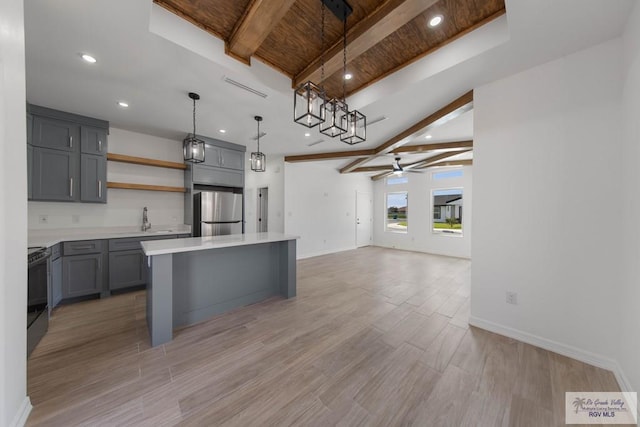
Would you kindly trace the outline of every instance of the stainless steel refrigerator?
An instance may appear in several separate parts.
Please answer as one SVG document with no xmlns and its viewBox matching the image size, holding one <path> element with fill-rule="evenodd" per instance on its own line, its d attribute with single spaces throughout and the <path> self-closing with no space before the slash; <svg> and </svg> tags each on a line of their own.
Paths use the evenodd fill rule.
<svg viewBox="0 0 640 427">
<path fill-rule="evenodd" d="M 222 189 L 218 188 L 214 191 L 202 191 L 194 194 L 194 212 L 193 233 L 194 237 L 235 234 L 239 234 L 243 232 L 243 199 L 242 188 L 236 188 Z"/>
</svg>

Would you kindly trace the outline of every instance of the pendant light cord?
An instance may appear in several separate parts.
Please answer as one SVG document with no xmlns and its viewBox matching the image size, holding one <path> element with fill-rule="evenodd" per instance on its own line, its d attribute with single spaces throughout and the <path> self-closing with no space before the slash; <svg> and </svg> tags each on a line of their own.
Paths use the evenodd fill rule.
<svg viewBox="0 0 640 427">
<path fill-rule="evenodd" d="M 343 74 L 342 78 L 343 82 L 343 103 L 346 103 L 346 72 L 347 50 L 347 22 L 346 9 L 343 24 Z"/>
<path fill-rule="evenodd" d="M 257 140 L 257 152 L 260 153 L 259 140 L 260 142 L 260 120 L 257 120 L 258 127 Z"/>
<path fill-rule="evenodd" d="M 321 2 L 322 6 L 321 7 L 321 75 L 320 86 L 323 87 L 323 85 L 325 74 L 324 54 L 325 52 L 325 7 L 324 2 Z"/>
<path fill-rule="evenodd" d="M 195 139 L 196 135 L 196 99 L 193 99 L 193 136 Z"/>
</svg>

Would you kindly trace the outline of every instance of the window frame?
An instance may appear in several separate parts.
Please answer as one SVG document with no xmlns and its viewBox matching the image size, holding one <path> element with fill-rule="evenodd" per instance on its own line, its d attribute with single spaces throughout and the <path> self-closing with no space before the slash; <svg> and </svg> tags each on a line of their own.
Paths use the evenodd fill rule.
<svg viewBox="0 0 640 427">
<path fill-rule="evenodd" d="M 464 223 L 464 187 L 458 186 L 447 187 L 435 188 L 430 191 L 430 202 L 431 223 L 430 228 L 432 234 L 436 235 L 454 237 L 464 237 L 465 224 Z M 462 200 L 462 204 L 460 207 L 461 212 L 460 217 L 460 227 L 459 231 L 454 231 L 454 229 L 437 229 L 434 227 L 435 221 L 435 197 L 437 192 L 446 191 L 449 190 L 459 190 Z M 438 206 L 440 210 L 440 218 L 442 218 L 442 205 Z M 447 208 L 444 213 L 446 222 Z M 448 206 L 454 206 L 453 204 Z"/>
<path fill-rule="evenodd" d="M 408 191 L 404 190 L 405 191 L 397 191 L 385 192 L 385 196 L 384 201 L 385 201 L 384 210 L 384 232 L 396 233 L 401 234 L 408 234 L 408 224 L 409 220 L 408 209 L 409 204 L 408 199 Z M 406 206 L 405 220 L 407 224 L 405 229 L 397 229 L 389 228 L 389 195 L 394 194 L 405 194 Z"/>
</svg>

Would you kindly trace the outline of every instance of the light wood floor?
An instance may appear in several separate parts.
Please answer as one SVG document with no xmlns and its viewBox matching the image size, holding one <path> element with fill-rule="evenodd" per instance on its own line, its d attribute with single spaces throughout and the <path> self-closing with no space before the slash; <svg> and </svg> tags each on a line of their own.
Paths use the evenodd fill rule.
<svg viewBox="0 0 640 427">
<path fill-rule="evenodd" d="M 470 281 L 470 261 L 372 247 L 298 261 L 298 297 L 290 300 L 275 299 L 222 315 L 212 320 L 177 332 L 172 343 L 150 349 L 146 328 L 144 291 L 62 307 L 55 311 L 49 331 L 28 362 L 28 393 L 34 406 L 27 425 L 65 426 L 78 425 L 135 425 L 324 426 L 460 425 L 477 426 L 541 426 L 564 425 L 564 391 L 619 391 L 612 373 L 535 347 L 468 326 Z"/>
</svg>

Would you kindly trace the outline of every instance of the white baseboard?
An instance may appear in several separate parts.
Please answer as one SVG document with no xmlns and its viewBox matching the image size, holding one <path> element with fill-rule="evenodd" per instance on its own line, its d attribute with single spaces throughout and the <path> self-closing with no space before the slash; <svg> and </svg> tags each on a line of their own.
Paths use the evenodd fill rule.
<svg viewBox="0 0 640 427">
<path fill-rule="evenodd" d="M 32 408 L 29 397 L 25 396 L 21 406 L 14 417 L 13 421 L 11 422 L 10 427 L 22 427 L 25 425 Z"/>
<path fill-rule="evenodd" d="M 309 254 L 297 254 L 297 260 L 298 260 L 320 256 L 325 255 L 357 249 L 355 246 L 351 246 L 353 247 L 340 248 L 336 249 L 332 249 L 324 251 L 316 252 Z"/>
<path fill-rule="evenodd" d="M 468 320 L 470 325 L 511 338 L 563 355 L 591 365 L 612 371 L 615 376 L 622 391 L 632 392 L 633 390 L 618 361 L 610 358 L 535 335 L 473 316 Z"/>
</svg>

